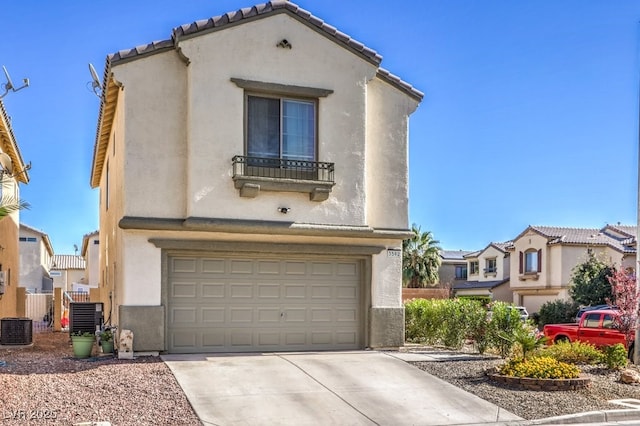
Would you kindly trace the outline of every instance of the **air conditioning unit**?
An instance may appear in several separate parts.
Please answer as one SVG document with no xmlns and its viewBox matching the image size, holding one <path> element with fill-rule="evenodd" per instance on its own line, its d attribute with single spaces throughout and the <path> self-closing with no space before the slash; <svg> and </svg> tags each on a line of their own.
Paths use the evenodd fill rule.
<svg viewBox="0 0 640 426">
<path fill-rule="evenodd" d="M 93 333 L 103 325 L 103 302 L 71 302 L 69 310 L 69 333 L 82 333 L 86 332 Z"/>
</svg>

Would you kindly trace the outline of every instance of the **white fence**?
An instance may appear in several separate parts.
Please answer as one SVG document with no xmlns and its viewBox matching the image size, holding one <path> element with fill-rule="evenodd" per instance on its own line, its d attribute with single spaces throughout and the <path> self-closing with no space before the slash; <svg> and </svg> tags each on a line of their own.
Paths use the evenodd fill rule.
<svg viewBox="0 0 640 426">
<path fill-rule="evenodd" d="M 34 332 L 46 331 L 50 329 L 53 321 L 53 294 L 43 294 L 26 294 L 25 311 L 25 317 L 32 319 L 33 327 Z"/>
</svg>

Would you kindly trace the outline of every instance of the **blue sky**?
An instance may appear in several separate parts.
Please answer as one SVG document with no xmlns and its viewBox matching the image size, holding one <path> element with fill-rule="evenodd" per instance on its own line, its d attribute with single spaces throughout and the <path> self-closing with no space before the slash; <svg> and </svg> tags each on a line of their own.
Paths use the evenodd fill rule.
<svg viewBox="0 0 640 426">
<path fill-rule="evenodd" d="M 491 242 L 515 238 L 528 224 L 601 228 L 607 223 L 635 224 L 637 208 L 638 100 L 640 69 L 640 1 L 575 0 L 422 0 L 395 2 L 373 0 L 298 0 L 297 4 L 383 55 L 383 66 L 424 92 L 426 97 L 410 121 L 410 220 L 431 231 L 446 249 L 479 249 Z M 25 161 L 32 163 L 31 182 L 22 188 L 22 198 L 33 206 L 21 215 L 22 222 L 48 232 L 57 254 L 74 253 L 73 245 L 81 245 L 83 235 L 98 228 L 98 191 L 90 189 L 89 180 L 99 101 L 88 88 L 90 61 L 102 76 L 106 54 L 169 37 L 173 27 L 252 5 L 251 0 L 125 1 L 99 2 L 4 0 L 3 5 L 3 40 L 0 46 L 0 63 L 8 68 L 15 84 L 28 76 L 32 86 L 3 98 Z"/>
</svg>

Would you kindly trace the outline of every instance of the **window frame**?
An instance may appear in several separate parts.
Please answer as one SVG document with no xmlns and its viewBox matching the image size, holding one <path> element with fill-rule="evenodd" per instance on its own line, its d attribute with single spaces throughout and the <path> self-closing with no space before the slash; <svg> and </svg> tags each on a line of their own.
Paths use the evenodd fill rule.
<svg viewBox="0 0 640 426">
<path fill-rule="evenodd" d="M 524 264 L 523 266 L 525 275 L 526 274 L 538 273 L 539 258 L 538 250 L 533 249 L 529 249 L 524 252 Z M 535 263 L 531 262 L 530 259 L 535 255 Z"/>
<path fill-rule="evenodd" d="M 244 97 L 244 118 L 243 122 L 244 128 L 244 155 L 249 157 L 249 97 L 268 99 L 274 99 L 279 100 L 279 148 L 278 156 L 273 158 L 278 160 L 305 161 L 317 162 L 319 157 L 319 105 L 318 98 L 272 93 L 264 93 L 245 90 Z M 283 151 L 284 127 L 283 106 L 285 101 L 300 102 L 309 103 L 313 105 L 313 115 L 314 119 L 313 128 L 313 159 L 289 158 L 283 158 Z"/>
<path fill-rule="evenodd" d="M 470 261 L 469 264 L 469 274 L 471 275 L 475 275 L 479 274 L 479 261 L 475 260 L 476 261 Z"/>
<path fill-rule="evenodd" d="M 454 276 L 456 280 L 466 280 L 468 277 L 468 271 L 466 263 L 465 265 L 454 265 Z M 458 273 L 460 270 L 460 274 Z"/>
<path fill-rule="evenodd" d="M 496 257 L 492 257 L 494 258 L 489 258 L 485 259 L 485 267 L 484 272 L 487 274 L 497 274 L 498 263 Z M 490 267 L 490 262 L 492 262 L 494 267 Z"/>
</svg>

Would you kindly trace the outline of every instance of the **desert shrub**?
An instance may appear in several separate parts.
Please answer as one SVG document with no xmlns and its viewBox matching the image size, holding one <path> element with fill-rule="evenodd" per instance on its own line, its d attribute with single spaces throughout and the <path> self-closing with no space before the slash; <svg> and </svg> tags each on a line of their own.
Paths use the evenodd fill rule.
<svg viewBox="0 0 640 426">
<path fill-rule="evenodd" d="M 547 324 L 568 323 L 575 322 L 575 316 L 580 306 L 575 302 L 558 299 L 553 301 L 547 302 L 542 305 L 538 313 L 538 324 L 540 328 Z"/>
<path fill-rule="evenodd" d="M 405 336 L 408 341 L 424 343 L 434 345 L 443 345 L 448 347 L 459 348 L 463 345 L 466 338 L 479 334 L 482 327 L 481 319 L 486 318 L 486 311 L 479 302 L 472 300 L 448 299 L 435 300 L 415 299 L 405 303 Z"/>
<path fill-rule="evenodd" d="M 515 346 L 512 350 L 512 357 L 519 357 L 526 360 L 531 354 L 535 354 L 539 348 L 541 348 L 545 343 L 547 339 L 536 327 L 529 323 L 525 323 L 521 328 L 515 330 L 512 336 L 503 335 L 503 338 L 512 340 L 515 344 Z"/>
<path fill-rule="evenodd" d="M 405 339 L 412 342 L 434 344 L 433 339 L 436 334 L 436 331 L 439 324 L 437 320 L 435 301 L 426 299 L 414 299 L 405 303 Z"/>
<path fill-rule="evenodd" d="M 494 302 L 491 307 L 491 318 L 488 325 L 488 339 L 490 347 L 495 348 L 504 359 L 509 355 L 515 343 L 512 337 L 517 331 L 523 327 L 523 323 L 520 318 L 518 311 L 511 308 L 511 305 L 501 302 Z"/>
<path fill-rule="evenodd" d="M 617 343 L 619 344 L 604 346 L 602 349 L 603 354 L 604 362 L 609 369 L 621 369 L 626 367 L 628 362 L 627 355 L 627 351 L 625 347 L 621 343 Z"/>
<path fill-rule="evenodd" d="M 597 364 L 602 362 L 604 354 L 591 344 L 577 341 L 571 342 L 562 341 L 554 344 L 544 350 L 544 355 L 555 359 L 559 361 L 574 364 Z"/>
<path fill-rule="evenodd" d="M 569 379 L 579 377 L 580 373 L 579 368 L 572 364 L 561 362 L 553 358 L 544 356 L 539 356 L 527 360 L 519 359 L 513 359 L 503 364 L 499 370 L 501 374 L 510 376 L 521 377 L 551 379 Z"/>
</svg>

